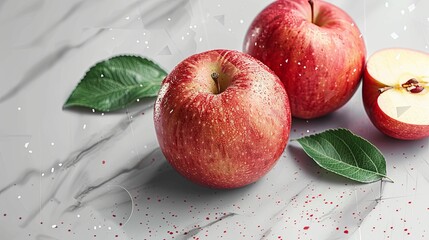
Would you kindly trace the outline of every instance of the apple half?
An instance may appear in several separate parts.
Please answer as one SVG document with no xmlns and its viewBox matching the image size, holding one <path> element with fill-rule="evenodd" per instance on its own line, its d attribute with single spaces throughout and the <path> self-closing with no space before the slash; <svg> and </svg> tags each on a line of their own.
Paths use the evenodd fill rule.
<svg viewBox="0 0 429 240">
<path fill-rule="evenodd" d="M 374 125 L 382 132 L 397 139 L 412 140 L 424 138 L 429 136 L 429 55 L 425 53 L 408 49 L 386 49 L 375 53 L 368 59 L 364 73 L 363 86 L 363 100 L 366 112 Z"/>
</svg>

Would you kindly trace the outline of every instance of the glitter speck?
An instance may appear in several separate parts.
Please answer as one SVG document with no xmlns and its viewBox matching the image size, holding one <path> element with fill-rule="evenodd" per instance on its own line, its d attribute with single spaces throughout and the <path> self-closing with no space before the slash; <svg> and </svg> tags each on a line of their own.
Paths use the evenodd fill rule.
<svg viewBox="0 0 429 240">
<path fill-rule="evenodd" d="M 390 36 L 394 39 L 395 39 L 399 38 L 398 34 L 395 32 L 393 32 L 393 34 L 392 32 Z"/>
<path fill-rule="evenodd" d="M 53 168 L 51 168 L 51 173 L 53 173 L 55 169 Z"/>
<path fill-rule="evenodd" d="M 77 217 L 80 218 L 80 216 L 81 215 L 77 214 Z"/>
<path fill-rule="evenodd" d="M 88 125 L 84 124 L 83 127 L 83 129 L 86 129 L 86 126 Z"/>
<path fill-rule="evenodd" d="M 53 142 L 51 142 L 51 146 L 54 146 L 56 144 Z"/>
<path fill-rule="evenodd" d="M 415 8 L 415 4 L 411 4 L 408 8 L 409 12 L 413 12 L 411 11 L 415 10 L 416 6 Z"/>
<path fill-rule="evenodd" d="M 241 19 L 240 22 L 242 24 L 245 22 Z"/>
<path fill-rule="evenodd" d="M 389 3 L 387 2 L 385 2 L 385 6 L 386 8 L 389 7 Z"/>
<path fill-rule="evenodd" d="M 20 195 L 16 198 L 21 199 L 21 196 Z"/>
<path fill-rule="evenodd" d="M 20 111 L 21 109 L 21 107 L 18 107 L 17 110 Z"/>
<path fill-rule="evenodd" d="M 23 145 L 25 146 L 23 147 L 28 148 L 29 144 L 29 142 L 28 142 Z"/>
<path fill-rule="evenodd" d="M 54 228 L 57 228 L 57 225 L 53 225 L 50 227 Z"/>
</svg>

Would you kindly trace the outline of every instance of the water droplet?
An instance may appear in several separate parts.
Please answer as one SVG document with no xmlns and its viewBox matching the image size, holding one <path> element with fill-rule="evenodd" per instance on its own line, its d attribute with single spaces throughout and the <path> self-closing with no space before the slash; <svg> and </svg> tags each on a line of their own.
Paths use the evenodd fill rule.
<svg viewBox="0 0 429 240">
<path fill-rule="evenodd" d="M 399 53 L 395 58 L 397 60 L 399 60 L 401 56 Z"/>
<path fill-rule="evenodd" d="M 136 43 L 140 43 L 140 40 L 136 40 Z"/>
<path fill-rule="evenodd" d="M 286 58 L 285 63 L 288 63 L 288 59 L 287 60 Z"/>
<path fill-rule="evenodd" d="M 201 43 L 203 39 L 202 38 L 201 36 L 199 39 L 199 40 Z"/>
<path fill-rule="evenodd" d="M 240 23 L 243 24 L 244 22 L 244 20 L 242 19 L 240 19 Z"/>
<path fill-rule="evenodd" d="M 138 102 L 141 100 L 139 99 L 135 100 Z"/>
<path fill-rule="evenodd" d="M 95 109 L 92 109 L 93 114 L 95 111 Z"/>
<path fill-rule="evenodd" d="M 393 34 L 392 32 L 390 36 L 394 39 L 395 39 L 399 38 L 398 34 L 395 32 L 393 32 Z"/>
<path fill-rule="evenodd" d="M 45 174 L 43 173 L 41 173 L 42 178 Z"/>
<path fill-rule="evenodd" d="M 104 74 L 101 74 L 100 77 L 103 78 L 104 76 Z"/>
<path fill-rule="evenodd" d="M 21 107 L 18 107 L 17 110 L 20 111 L 21 109 Z"/>
<path fill-rule="evenodd" d="M 80 216 L 81 215 L 77 214 L 77 217 L 80 218 Z"/>
<path fill-rule="evenodd" d="M 97 228 L 97 226 L 92 227 L 94 228 L 95 231 Z"/>
<path fill-rule="evenodd" d="M 407 26 L 405 25 L 404 24 L 403 30 L 406 31 L 407 30 Z"/>
<path fill-rule="evenodd" d="M 109 225 L 108 230 L 111 230 L 111 227 Z"/>
<path fill-rule="evenodd" d="M 131 18 L 128 16 L 124 19 L 129 20 Z"/>
<path fill-rule="evenodd" d="M 171 21 L 171 18 L 167 18 L 168 21 Z"/>
<path fill-rule="evenodd" d="M 56 144 L 53 142 L 51 142 L 51 146 L 54 146 Z"/>
<path fill-rule="evenodd" d="M 299 62 L 296 64 L 301 65 L 301 63 Z"/>
</svg>

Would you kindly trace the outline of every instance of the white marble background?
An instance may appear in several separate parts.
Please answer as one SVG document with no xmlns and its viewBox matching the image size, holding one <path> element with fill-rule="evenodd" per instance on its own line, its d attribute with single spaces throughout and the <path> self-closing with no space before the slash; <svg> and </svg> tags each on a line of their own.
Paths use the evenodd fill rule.
<svg viewBox="0 0 429 240">
<path fill-rule="evenodd" d="M 311 121 L 294 120 L 291 139 L 330 128 L 345 127 L 373 142 L 386 155 L 388 175 L 396 182 L 381 182 L 365 185 L 352 182 L 322 170 L 307 157 L 296 143 L 290 143 L 273 170 L 258 182 L 244 188 L 225 191 L 208 189 L 192 184 L 177 174 L 166 162 L 160 151 L 155 137 L 152 116 L 153 99 L 143 100 L 125 110 L 114 113 L 93 112 L 85 109 L 63 110 L 62 105 L 88 68 L 97 62 L 119 54 L 136 54 L 151 58 L 169 71 L 184 58 L 194 53 L 216 48 L 240 49 L 245 33 L 254 16 L 272 1 L 182 0 L 121 0 L 75 0 L 71 1 L 35 0 L 22 1 L 0 0 L 0 239 L 35 239 L 40 240 L 63 239 L 429 239 L 429 141 L 425 140 L 404 142 L 387 138 L 374 128 L 364 112 L 359 91 L 345 107 L 327 117 Z M 406 47 L 429 52 L 429 2 L 425 0 L 355 1 L 337 0 L 330 1 L 344 9 L 355 19 L 366 41 L 368 54 L 387 47 Z"/>
</svg>

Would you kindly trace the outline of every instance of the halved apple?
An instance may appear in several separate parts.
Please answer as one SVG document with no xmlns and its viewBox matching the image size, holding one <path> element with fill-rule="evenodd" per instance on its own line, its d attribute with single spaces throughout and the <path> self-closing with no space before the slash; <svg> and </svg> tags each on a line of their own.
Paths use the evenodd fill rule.
<svg viewBox="0 0 429 240">
<path fill-rule="evenodd" d="M 372 55 L 367 62 L 364 73 L 363 86 L 363 100 L 366 112 L 374 125 L 382 132 L 390 136 L 398 139 L 411 140 L 429 137 L 429 54 L 408 49 L 385 49 Z"/>
</svg>

